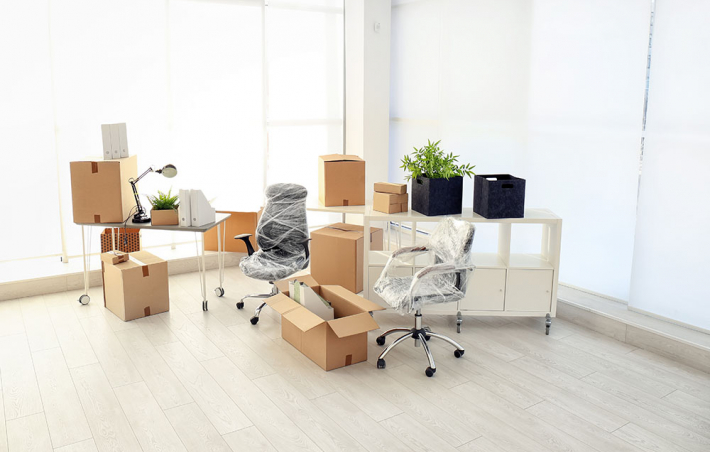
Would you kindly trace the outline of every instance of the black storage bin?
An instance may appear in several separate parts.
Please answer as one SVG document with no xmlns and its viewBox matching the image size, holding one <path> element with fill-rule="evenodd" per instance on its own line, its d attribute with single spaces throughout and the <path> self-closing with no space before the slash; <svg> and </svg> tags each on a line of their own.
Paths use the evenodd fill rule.
<svg viewBox="0 0 710 452">
<path fill-rule="evenodd" d="M 463 176 L 452 177 L 448 179 L 444 178 L 431 179 L 421 176 L 412 180 L 411 201 L 411 209 L 427 216 L 450 215 L 461 214 L 462 210 L 463 182 Z"/>
<path fill-rule="evenodd" d="M 493 174 L 491 175 L 476 175 L 474 179 L 474 204 L 473 208 L 474 212 L 488 219 L 515 218 L 524 218 L 525 190 L 526 180 L 507 174 Z"/>
</svg>

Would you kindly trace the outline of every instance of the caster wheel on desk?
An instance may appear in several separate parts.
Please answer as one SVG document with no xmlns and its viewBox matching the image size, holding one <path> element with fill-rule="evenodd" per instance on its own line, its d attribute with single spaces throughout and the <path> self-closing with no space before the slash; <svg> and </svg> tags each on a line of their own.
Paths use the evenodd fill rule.
<svg viewBox="0 0 710 452">
<path fill-rule="evenodd" d="M 386 366 L 385 360 L 383 359 L 378 359 L 377 362 L 377 368 L 380 369 L 384 369 Z"/>
<path fill-rule="evenodd" d="M 545 333 L 547 335 L 549 335 L 550 329 L 549 325 L 548 327 L 547 325 Z"/>
<path fill-rule="evenodd" d="M 459 323 L 457 326 L 457 333 L 460 333 L 461 331 L 461 326 Z"/>
<path fill-rule="evenodd" d="M 223 297 L 223 296 L 225 292 L 223 288 L 221 287 L 219 287 L 214 290 L 214 291 L 218 298 L 219 297 Z"/>
<path fill-rule="evenodd" d="M 202 304 L 202 310 L 204 311 L 208 311 L 208 301 L 203 301 Z"/>
<path fill-rule="evenodd" d="M 252 317 L 250 320 L 250 321 L 252 325 L 256 325 L 259 321 L 259 317 Z"/>
<path fill-rule="evenodd" d="M 436 371 L 436 369 L 432 369 L 431 367 L 428 367 L 425 371 L 426 376 L 428 377 L 432 377 Z"/>
<path fill-rule="evenodd" d="M 237 309 L 243 309 L 244 307 L 244 302 L 242 301 L 238 302 L 236 304 Z"/>
<path fill-rule="evenodd" d="M 376 341 L 377 345 L 383 346 L 384 345 L 386 340 L 384 336 L 380 336 L 376 338 Z"/>
<path fill-rule="evenodd" d="M 458 350 L 458 349 L 454 351 L 454 356 L 457 358 L 459 358 L 463 356 L 465 352 L 465 350 Z"/>
<path fill-rule="evenodd" d="M 83 305 L 87 305 L 90 301 L 90 296 L 85 294 L 79 297 L 78 302 Z"/>
</svg>

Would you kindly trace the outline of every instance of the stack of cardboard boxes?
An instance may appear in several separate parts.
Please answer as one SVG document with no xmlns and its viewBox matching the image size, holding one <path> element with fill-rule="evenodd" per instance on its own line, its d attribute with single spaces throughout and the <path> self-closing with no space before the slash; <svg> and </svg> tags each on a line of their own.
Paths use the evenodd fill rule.
<svg viewBox="0 0 710 452">
<path fill-rule="evenodd" d="M 386 183 L 382 182 L 375 184 L 374 188 L 373 205 L 373 210 L 385 213 L 399 213 L 408 211 L 408 201 L 407 184 Z"/>
</svg>

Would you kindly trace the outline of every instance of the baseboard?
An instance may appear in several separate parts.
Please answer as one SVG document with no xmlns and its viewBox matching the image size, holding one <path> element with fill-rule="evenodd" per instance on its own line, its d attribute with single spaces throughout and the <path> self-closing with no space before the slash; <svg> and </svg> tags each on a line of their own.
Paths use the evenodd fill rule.
<svg viewBox="0 0 710 452">
<path fill-rule="evenodd" d="M 566 320 L 620 341 L 664 356 L 705 372 L 710 372 L 710 333 L 688 328 L 660 319 L 629 310 L 626 305 L 568 287 L 560 288 L 558 294 L 557 317 Z"/>
<path fill-rule="evenodd" d="M 0 301 L 82 289 L 84 285 L 83 272 L 74 272 L 60 275 L 0 283 Z M 198 271 L 198 257 L 192 256 L 190 257 L 177 258 L 168 260 L 168 274 L 173 275 Z M 90 287 L 102 286 L 101 268 L 89 271 L 89 283 Z M 236 266 L 244 253 L 225 253 L 225 267 Z M 207 270 L 218 268 L 217 253 L 212 253 L 205 256 L 205 262 Z"/>
</svg>

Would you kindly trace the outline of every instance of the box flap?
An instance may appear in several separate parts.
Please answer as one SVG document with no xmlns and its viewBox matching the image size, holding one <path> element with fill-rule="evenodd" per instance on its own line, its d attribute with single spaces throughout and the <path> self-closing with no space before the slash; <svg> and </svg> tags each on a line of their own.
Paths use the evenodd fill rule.
<svg viewBox="0 0 710 452">
<path fill-rule="evenodd" d="M 311 232 L 311 237 L 320 235 L 340 238 L 348 240 L 358 240 L 364 236 L 364 228 L 363 226 L 344 223 L 335 223 Z M 371 240 L 374 233 L 381 230 L 380 228 L 372 227 L 370 229 Z"/>
<path fill-rule="evenodd" d="M 364 312 L 362 313 L 353 315 L 346 317 L 333 320 L 327 322 L 330 327 L 339 338 L 342 338 L 369 331 L 374 330 L 380 327 L 368 312 Z"/>
<path fill-rule="evenodd" d="M 333 154 L 323 155 L 318 157 L 326 162 L 350 161 L 363 162 L 365 161 L 359 157 L 355 155 Z"/>
<path fill-rule="evenodd" d="M 117 251 L 115 253 L 113 252 L 101 253 L 101 261 L 107 265 L 115 265 L 129 260 L 129 254 Z"/>
<path fill-rule="evenodd" d="M 283 293 L 281 293 L 266 299 L 265 302 L 276 311 L 282 315 L 302 306 L 296 302 Z"/>
<path fill-rule="evenodd" d="M 384 310 L 385 308 L 373 302 L 351 292 L 343 287 L 336 285 L 325 285 L 321 287 L 321 295 L 328 300 L 332 302 L 337 300 L 330 300 L 333 295 L 338 298 L 338 301 L 343 300 L 353 307 L 362 312 L 368 312 Z"/>
<path fill-rule="evenodd" d="M 291 310 L 282 316 L 289 321 L 302 331 L 305 332 L 310 330 L 321 324 L 326 323 L 320 317 L 294 302 L 292 302 L 298 305 L 298 309 Z"/>
</svg>

